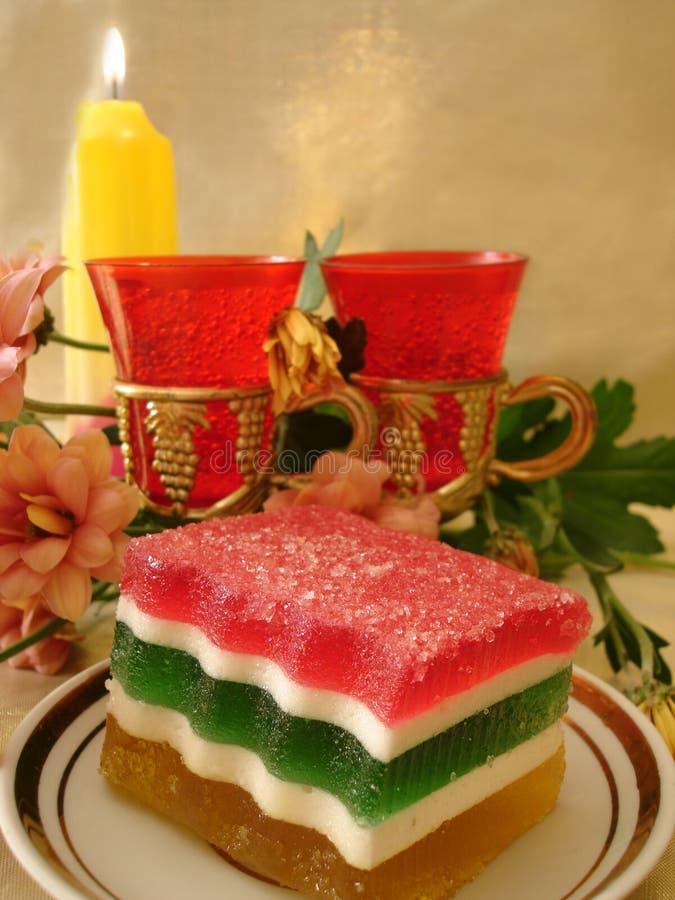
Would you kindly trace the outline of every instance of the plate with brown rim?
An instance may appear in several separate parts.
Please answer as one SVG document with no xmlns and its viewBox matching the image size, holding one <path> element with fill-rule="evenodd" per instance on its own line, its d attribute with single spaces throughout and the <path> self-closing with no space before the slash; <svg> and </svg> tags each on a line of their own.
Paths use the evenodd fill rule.
<svg viewBox="0 0 675 900">
<path fill-rule="evenodd" d="M 0 825 L 10 849 L 33 879 L 58 900 L 79 900 L 83 897 L 126 900 L 197 896 L 204 900 L 226 896 L 246 900 L 281 900 L 299 895 L 257 879 L 229 865 L 210 846 L 184 828 L 166 820 L 113 789 L 99 773 L 98 764 L 105 722 L 107 662 L 102 662 L 65 683 L 37 705 L 11 738 L 0 769 Z M 489 900 L 505 896 L 528 900 L 620 900 L 641 883 L 668 846 L 675 822 L 675 767 L 666 746 L 652 725 L 622 695 L 594 676 L 575 667 L 569 709 L 564 721 L 567 771 L 556 810 L 494 860 L 478 878 L 458 893 L 460 900 Z"/>
</svg>

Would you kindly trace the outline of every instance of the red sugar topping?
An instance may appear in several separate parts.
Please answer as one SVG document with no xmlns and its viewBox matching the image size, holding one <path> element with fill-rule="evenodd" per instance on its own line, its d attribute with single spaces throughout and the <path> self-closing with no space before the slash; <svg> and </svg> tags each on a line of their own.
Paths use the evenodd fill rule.
<svg viewBox="0 0 675 900">
<path fill-rule="evenodd" d="M 563 588 L 523 575 L 482 557 L 464 553 L 424 537 L 384 529 L 360 517 L 329 508 L 311 506 L 204 522 L 132 540 L 127 549 L 121 591 L 147 614 L 198 626 L 221 648 L 274 659 L 296 682 L 339 691 L 359 698 L 389 725 L 417 715 L 444 699 L 531 658 L 550 653 L 572 654 L 589 629 L 591 620 L 584 598 Z"/>
</svg>

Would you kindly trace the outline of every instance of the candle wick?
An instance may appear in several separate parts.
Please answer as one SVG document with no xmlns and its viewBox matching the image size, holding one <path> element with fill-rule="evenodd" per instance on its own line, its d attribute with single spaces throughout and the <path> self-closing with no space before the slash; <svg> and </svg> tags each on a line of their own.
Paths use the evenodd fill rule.
<svg viewBox="0 0 675 900">
<path fill-rule="evenodd" d="M 112 92 L 112 99 L 118 99 L 118 81 L 116 77 L 113 77 L 111 86 Z"/>
</svg>

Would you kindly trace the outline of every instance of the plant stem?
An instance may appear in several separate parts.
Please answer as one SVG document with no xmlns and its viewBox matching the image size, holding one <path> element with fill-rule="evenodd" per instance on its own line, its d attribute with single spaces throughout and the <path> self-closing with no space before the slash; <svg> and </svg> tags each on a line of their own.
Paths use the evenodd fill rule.
<svg viewBox="0 0 675 900">
<path fill-rule="evenodd" d="M 95 583 L 92 590 L 92 603 L 97 602 L 106 602 L 117 599 L 119 595 L 119 584 L 102 581 L 101 582 Z"/>
<path fill-rule="evenodd" d="M 486 490 L 481 497 L 483 518 L 490 534 L 494 536 L 499 533 L 500 527 L 495 515 L 492 498 L 488 490 Z"/>
<path fill-rule="evenodd" d="M 11 645 L 4 650 L 0 652 L 0 662 L 2 662 L 32 645 L 49 636 L 55 632 L 64 625 L 68 623 L 65 619 L 57 618 L 49 622 L 41 628 L 19 641 Z"/>
<path fill-rule="evenodd" d="M 24 409 L 31 412 L 49 415 L 75 415 L 96 416 L 110 418 L 116 418 L 116 408 L 107 406 L 90 404 L 57 403 L 35 400 L 28 397 L 24 397 Z"/>
<path fill-rule="evenodd" d="M 78 340 L 64 335 L 57 331 L 53 331 L 49 333 L 49 341 L 80 349 L 109 353 L 110 349 L 107 345 L 91 342 Z"/>
<path fill-rule="evenodd" d="M 649 636 L 642 625 L 630 613 L 611 588 L 607 579 L 603 573 L 586 568 L 586 571 L 599 599 L 605 619 L 609 622 L 619 644 L 622 656 L 625 655 L 624 664 L 628 659 L 628 653 L 615 625 L 617 620 L 622 621 L 625 627 L 629 629 L 638 644 L 640 657 L 640 667 L 642 671 L 643 678 L 650 682 L 653 678 L 654 664 L 654 646 Z"/>
<path fill-rule="evenodd" d="M 666 559 L 659 559 L 650 555 L 631 552 L 621 552 L 613 551 L 618 558 L 626 564 L 650 568 L 652 567 L 675 571 L 675 561 Z"/>
</svg>

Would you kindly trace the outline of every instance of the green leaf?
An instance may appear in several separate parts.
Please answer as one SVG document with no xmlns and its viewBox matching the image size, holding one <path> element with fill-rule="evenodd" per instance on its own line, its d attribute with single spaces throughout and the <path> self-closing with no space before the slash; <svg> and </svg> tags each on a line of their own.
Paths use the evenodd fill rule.
<svg viewBox="0 0 675 900">
<path fill-rule="evenodd" d="M 331 230 L 320 249 L 314 236 L 310 231 L 306 231 L 304 250 L 306 261 L 296 295 L 295 306 L 304 311 L 309 312 L 318 308 L 321 304 L 326 293 L 325 282 L 319 264 L 321 258 L 334 255 L 337 250 L 343 235 L 343 220 Z"/>
<path fill-rule="evenodd" d="M 632 422 L 635 410 L 635 404 L 633 399 L 634 391 L 633 386 L 620 378 L 611 388 L 604 378 L 594 386 L 591 393 L 596 406 L 599 427 L 594 446 L 609 445 L 625 432 Z"/>
<path fill-rule="evenodd" d="M 546 427 L 546 422 L 554 407 L 554 401 L 548 397 L 504 407 L 501 411 L 498 424 L 498 458 L 509 461 L 530 458 L 530 446 L 533 435 L 541 429 Z"/>
<path fill-rule="evenodd" d="M 605 647 L 605 652 L 611 667 L 614 672 L 618 672 L 622 667 L 624 661 L 617 645 L 617 629 L 615 623 L 608 623 L 594 635 L 593 641 L 594 647 L 603 643 Z"/>
<path fill-rule="evenodd" d="M 540 578 L 547 581 L 557 582 L 562 579 L 566 571 L 573 565 L 578 562 L 577 556 L 571 554 L 562 552 L 556 548 L 547 548 L 538 553 L 538 560 L 540 572 Z"/>
<path fill-rule="evenodd" d="M 535 495 L 522 495 L 517 498 L 517 504 L 521 514 L 519 523 L 527 533 L 535 550 L 539 550 L 552 545 L 560 523 L 559 516 L 553 513 L 550 507 Z"/>
<path fill-rule="evenodd" d="M 304 250 L 304 255 L 307 260 L 313 260 L 318 258 L 320 254 L 319 247 L 313 234 L 308 230 L 306 232 Z"/>
<path fill-rule="evenodd" d="M 343 237 L 344 229 L 344 220 L 340 220 L 338 224 L 331 229 L 321 248 L 320 254 L 322 258 L 330 257 L 336 254 Z"/>
<path fill-rule="evenodd" d="M 611 550 L 623 550 L 648 554 L 661 552 L 664 548 L 653 525 L 643 516 L 630 512 L 622 502 L 600 494 L 594 495 L 587 493 L 570 493 L 563 491 L 563 519 L 565 527 L 572 526 L 578 532 Z"/>
<path fill-rule="evenodd" d="M 623 567 L 622 556 L 633 554 L 644 561 L 664 549 L 650 520 L 633 512 L 628 505 L 637 502 L 668 507 L 675 505 L 675 438 L 658 437 L 617 446 L 617 442 L 631 425 L 635 410 L 633 386 L 621 379 L 612 384 L 603 379 L 591 389 L 598 416 L 598 429 L 592 448 L 574 469 L 559 476 L 527 485 L 506 478 L 491 490 L 492 508 L 501 527 L 517 526 L 526 531 L 536 549 L 542 577 L 559 581 L 571 564 L 581 564 L 596 590 L 605 624 L 595 637 L 596 644 L 603 644 L 611 666 L 616 672 L 631 662 L 642 669 L 643 677 L 670 684 L 672 675 L 660 652 L 667 642 L 631 615 L 609 586 L 606 575 Z M 558 418 L 552 403 L 533 401 L 500 412 L 498 458 L 510 461 L 532 459 L 551 451 L 567 437 L 572 423 L 569 413 Z M 478 537 L 475 530 L 465 540 Z"/>
<path fill-rule="evenodd" d="M 485 544 L 489 536 L 489 532 L 483 520 L 479 519 L 471 526 L 460 531 L 454 529 L 442 528 L 440 532 L 440 539 L 445 543 L 462 550 L 480 555 L 484 553 L 485 548 Z"/>
<path fill-rule="evenodd" d="M 321 270 L 317 262 L 309 259 L 305 264 L 296 296 L 295 305 L 300 309 L 308 312 L 320 307 L 326 292 L 325 284 Z"/>
<path fill-rule="evenodd" d="M 563 552 L 568 552 L 574 560 L 589 570 L 605 572 L 612 572 L 621 569 L 623 564 L 611 551 L 591 534 L 574 526 L 570 523 L 566 523 L 564 529 L 561 529 L 557 536 L 557 544 Z"/>
<path fill-rule="evenodd" d="M 669 666 L 660 651 L 662 648 L 670 646 L 671 643 L 645 625 L 643 626 L 651 641 L 655 649 L 654 656 L 654 677 L 665 684 L 672 684 L 672 673 Z"/>
<path fill-rule="evenodd" d="M 613 445 L 594 445 L 586 456 L 576 468 L 561 477 L 567 490 L 610 496 L 625 503 L 636 502 L 659 506 L 672 507 L 675 503 L 675 438 L 659 437 L 651 440 L 641 440 L 625 447 L 617 447 Z"/>
<path fill-rule="evenodd" d="M 643 679 L 648 682 L 655 678 L 665 684 L 669 684 L 672 678 L 670 669 L 659 651 L 668 644 L 665 639 L 640 623 L 618 598 L 605 575 L 597 572 L 589 572 L 589 578 L 596 592 L 605 621 L 605 626 L 595 637 L 595 643 L 604 642 L 608 657 L 613 668 L 617 671 L 628 661 L 634 663 L 641 671 Z"/>
</svg>

